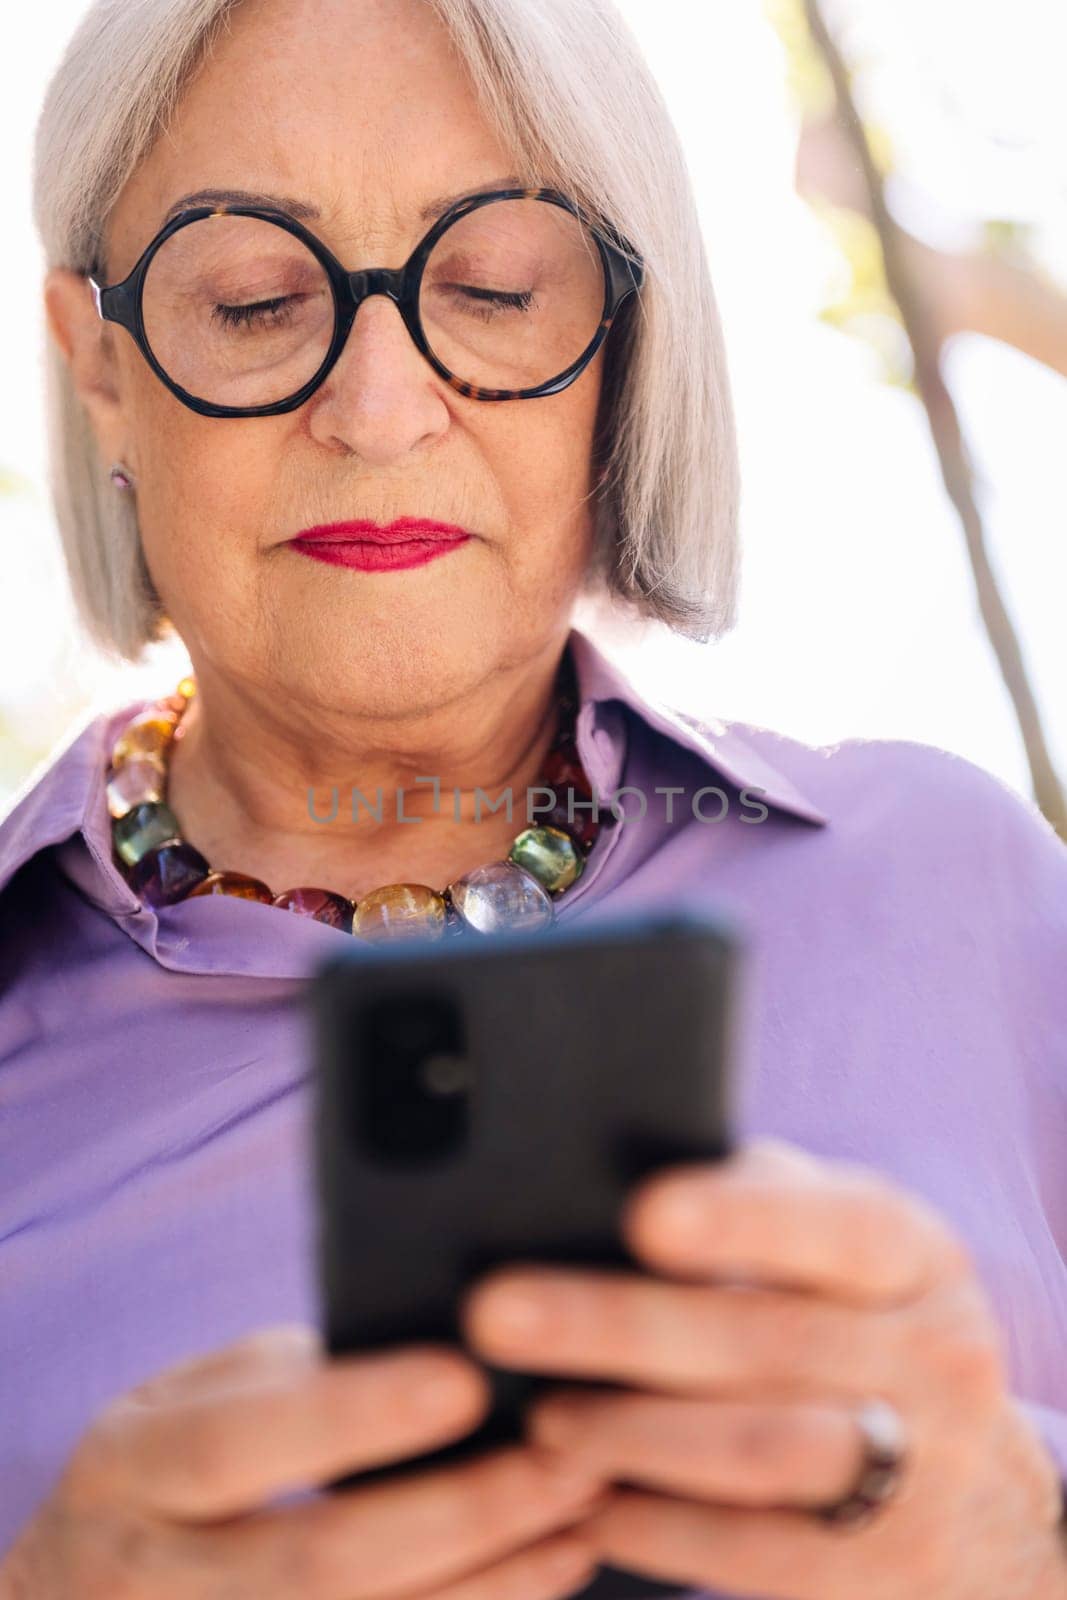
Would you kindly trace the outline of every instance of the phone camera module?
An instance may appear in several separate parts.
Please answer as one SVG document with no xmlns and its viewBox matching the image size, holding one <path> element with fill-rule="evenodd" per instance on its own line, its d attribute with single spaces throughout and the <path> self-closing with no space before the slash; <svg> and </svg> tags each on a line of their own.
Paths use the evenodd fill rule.
<svg viewBox="0 0 1067 1600">
<path fill-rule="evenodd" d="M 469 1061 L 461 1056 L 442 1052 L 425 1057 L 421 1065 L 421 1077 L 423 1085 L 429 1093 L 440 1096 L 446 1096 L 464 1093 L 471 1087 L 472 1075 Z"/>
<path fill-rule="evenodd" d="M 368 1154 L 382 1162 L 399 1165 L 424 1165 L 449 1159 L 463 1146 L 467 1135 L 473 1071 L 466 1054 L 459 1011 L 451 1001 L 438 995 L 407 995 L 382 998 L 365 1012 L 361 1073 L 357 1091 L 358 1100 L 356 1136 Z"/>
</svg>

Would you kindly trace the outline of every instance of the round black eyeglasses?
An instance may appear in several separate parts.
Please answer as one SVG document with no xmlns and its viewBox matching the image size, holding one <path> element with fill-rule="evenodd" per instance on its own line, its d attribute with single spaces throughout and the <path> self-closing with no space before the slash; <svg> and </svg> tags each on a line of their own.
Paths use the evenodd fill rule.
<svg viewBox="0 0 1067 1600">
<path fill-rule="evenodd" d="M 285 211 L 229 204 L 184 210 L 169 221 L 148 245 L 126 279 L 107 288 L 88 275 L 99 316 L 127 329 L 154 373 L 181 402 L 199 414 L 216 417 L 267 416 L 295 410 L 317 390 L 341 355 L 359 307 L 370 295 L 383 294 L 396 305 L 417 348 L 446 383 L 468 398 L 490 401 L 535 398 L 559 393 L 575 381 L 600 349 L 625 301 L 641 289 L 645 271 L 639 256 L 609 224 L 590 220 L 575 202 L 553 189 L 515 187 L 466 198 L 449 209 L 420 241 L 403 268 L 347 270 L 317 237 Z"/>
</svg>

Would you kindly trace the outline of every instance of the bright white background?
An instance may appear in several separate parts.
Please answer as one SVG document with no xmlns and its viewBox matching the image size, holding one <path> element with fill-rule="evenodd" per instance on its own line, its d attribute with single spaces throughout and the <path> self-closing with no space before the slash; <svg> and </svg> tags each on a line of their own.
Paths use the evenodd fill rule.
<svg viewBox="0 0 1067 1600">
<path fill-rule="evenodd" d="M 978 621 L 961 535 L 946 503 L 918 401 L 881 383 L 873 354 L 817 322 L 817 311 L 840 263 L 791 186 L 797 125 L 786 95 L 783 53 L 756 0 L 620 0 L 672 107 L 695 182 L 727 332 L 743 448 L 745 567 L 740 625 L 728 638 L 705 648 L 652 631 L 641 641 L 611 643 L 646 687 L 683 707 L 769 726 L 819 745 L 854 736 L 912 738 L 957 751 L 1029 792 L 1015 721 Z M 1031 223 L 1044 265 L 1067 286 L 1067 106 L 1062 90 L 1067 18 L 1061 0 L 840 0 L 851 53 L 868 65 L 861 80 L 867 109 L 891 131 L 903 176 L 897 192 L 909 222 L 931 242 L 954 248 L 973 240 L 977 218 L 991 216 Z M 30 214 L 30 138 L 45 82 L 83 6 L 82 0 L 51 0 L 20 12 L 19 33 L 0 56 L 0 141 L 6 168 L 3 287 L 7 379 L 0 390 L 0 469 L 20 480 L 0 504 L 0 714 L 16 737 L 0 748 L 0 806 L 39 760 L 89 711 L 173 682 L 180 658 L 171 648 L 136 670 L 104 661 L 81 641 L 70 607 L 47 499 L 40 389 L 39 251 Z M 970 336 L 952 347 L 947 372 L 969 434 L 989 522 L 993 556 L 1018 622 L 1061 774 L 1067 772 L 1067 649 L 1064 628 L 1067 382 L 1007 348 Z"/>
</svg>

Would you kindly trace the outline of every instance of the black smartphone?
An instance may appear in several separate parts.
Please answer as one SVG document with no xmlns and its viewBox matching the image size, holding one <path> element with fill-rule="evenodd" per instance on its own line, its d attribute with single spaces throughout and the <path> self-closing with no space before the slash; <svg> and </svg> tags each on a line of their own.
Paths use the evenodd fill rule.
<svg viewBox="0 0 1067 1600">
<path fill-rule="evenodd" d="M 315 1052 L 313 1131 L 318 1219 L 318 1267 L 325 1348 L 332 1354 L 418 1340 L 463 1343 L 457 1312 L 462 1288 L 495 1264 L 530 1260 L 634 1270 L 618 1228 L 623 1199 L 638 1179 L 675 1161 L 720 1159 L 730 1153 L 733 1046 L 743 942 L 736 926 L 723 916 L 682 912 L 555 927 L 546 932 L 373 947 L 356 945 L 318 969 L 309 988 Z M 460 1459 L 521 1437 L 524 1407 L 542 1386 L 570 1381 L 482 1364 L 493 1395 L 489 1413 L 473 1433 L 415 1458 L 337 1479 L 328 1487 L 341 1488 Z M 685 1587 L 602 1567 L 581 1600 L 681 1594 Z"/>
</svg>

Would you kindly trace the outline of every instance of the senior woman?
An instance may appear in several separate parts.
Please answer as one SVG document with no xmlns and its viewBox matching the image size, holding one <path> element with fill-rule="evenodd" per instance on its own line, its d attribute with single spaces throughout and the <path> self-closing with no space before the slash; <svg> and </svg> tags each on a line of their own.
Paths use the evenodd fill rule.
<svg viewBox="0 0 1067 1600">
<path fill-rule="evenodd" d="M 130 659 L 169 629 L 185 641 L 193 671 L 174 694 L 95 717 L 23 792 L 0 828 L 1 1596 L 51 1600 L 108 1597 L 492 1600 L 682 1588 L 772 1600 L 1060 1600 L 1067 1592 L 1060 1484 L 1067 1467 L 1064 965 L 1067 856 L 1036 810 L 976 766 L 919 744 L 854 740 L 823 750 L 750 726 L 694 723 L 647 702 L 570 621 L 587 591 L 706 638 L 734 620 L 736 474 L 729 392 L 712 292 L 678 142 L 645 66 L 606 0 L 97 0 L 59 66 L 40 121 L 36 195 L 46 252 L 55 495 L 76 597 L 97 638 Z M 329 1361 L 318 1343 L 304 1118 L 308 1083 L 299 1003 L 312 967 L 352 938 L 465 937 L 670 903 L 679 895 L 731 910 L 748 928 L 751 980 L 737 1154 L 721 1165 L 674 1167 L 633 1191 L 623 1222 L 634 1270 L 606 1275 L 513 1263 L 473 1286 L 463 1308 L 470 1353 L 425 1344 Z M 325 1495 L 331 1475 L 406 1457 L 470 1430 L 487 1400 L 477 1356 L 566 1379 L 529 1408 L 527 1439 L 474 1461 Z M 505 789 L 541 793 L 532 827 L 481 801 Z"/>
</svg>

